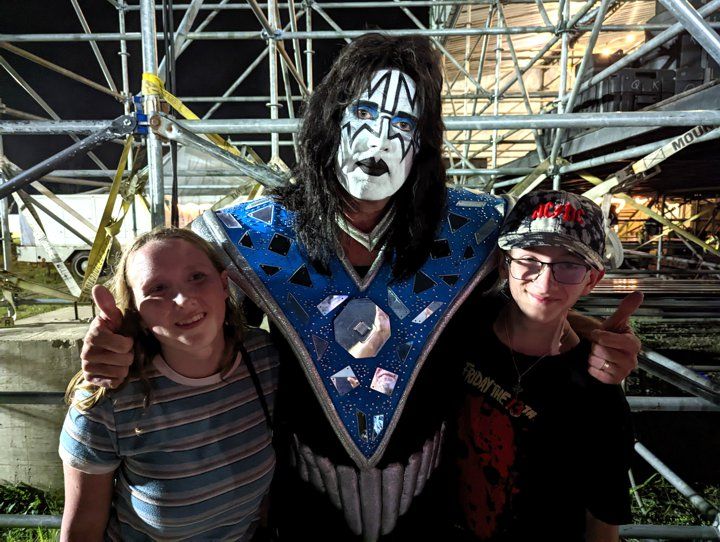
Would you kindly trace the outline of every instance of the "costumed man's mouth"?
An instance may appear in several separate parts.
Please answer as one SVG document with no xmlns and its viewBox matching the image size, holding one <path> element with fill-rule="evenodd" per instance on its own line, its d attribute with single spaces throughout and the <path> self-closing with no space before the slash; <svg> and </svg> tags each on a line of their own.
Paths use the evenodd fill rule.
<svg viewBox="0 0 720 542">
<path fill-rule="evenodd" d="M 357 164 L 363 172 L 371 176 L 379 176 L 389 172 L 387 164 L 381 159 L 377 160 L 373 157 L 371 157 L 357 162 Z"/>
</svg>

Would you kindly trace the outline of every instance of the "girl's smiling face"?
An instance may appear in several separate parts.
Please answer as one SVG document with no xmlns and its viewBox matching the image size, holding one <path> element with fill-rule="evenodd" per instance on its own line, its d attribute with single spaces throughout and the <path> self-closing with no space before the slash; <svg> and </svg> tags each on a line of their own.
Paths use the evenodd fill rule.
<svg viewBox="0 0 720 542">
<path fill-rule="evenodd" d="M 228 294 L 226 270 L 220 273 L 202 250 L 184 239 L 170 238 L 147 243 L 130 255 L 127 267 L 126 277 L 133 294 L 136 308 L 145 327 L 151 331 L 161 344 L 163 350 L 199 352 L 207 348 L 209 352 L 222 351 L 224 344 L 223 325 Z"/>
</svg>

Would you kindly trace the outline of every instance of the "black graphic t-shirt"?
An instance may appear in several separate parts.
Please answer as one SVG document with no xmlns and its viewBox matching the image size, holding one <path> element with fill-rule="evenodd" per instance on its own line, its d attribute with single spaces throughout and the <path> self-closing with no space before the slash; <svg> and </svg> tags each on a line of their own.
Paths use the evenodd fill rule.
<svg viewBox="0 0 720 542">
<path fill-rule="evenodd" d="M 522 374 L 522 390 L 516 397 L 517 373 L 508 349 L 487 326 L 455 361 L 462 394 L 458 401 L 458 415 L 447 444 L 453 457 L 456 501 L 456 518 L 468 540 L 516 541 L 549 538 L 560 541 L 584 540 L 586 509 L 596 518 L 612 525 L 631 522 L 627 471 L 632 450 L 632 433 L 628 405 L 619 386 L 604 385 L 586 372 L 590 343 L 582 342 L 569 352 L 545 358 L 529 370 L 538 358 L 515 353 L 518 371 Z"/>
</svg>

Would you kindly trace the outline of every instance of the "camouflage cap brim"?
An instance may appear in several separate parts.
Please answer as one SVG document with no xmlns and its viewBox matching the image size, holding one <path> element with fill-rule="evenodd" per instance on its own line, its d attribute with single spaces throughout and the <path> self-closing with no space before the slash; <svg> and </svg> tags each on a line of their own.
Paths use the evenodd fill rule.
<svg viewBox="0 0 720 542">
<path fill-rule="evenodd" d="M 565 248 L 579 257 L 594 268 L 598 270 L 605 270 L 602 256 L 589 248 L 589 246 L 568 235 L 556 232 L 525 232 L 523 233 L 507 233 L 500 237 L 498 241 L 498 246 L 504 250 L 509 250 L 513 248 L 527 249 L 535 246 L 559 246 Z"/>
</svg>

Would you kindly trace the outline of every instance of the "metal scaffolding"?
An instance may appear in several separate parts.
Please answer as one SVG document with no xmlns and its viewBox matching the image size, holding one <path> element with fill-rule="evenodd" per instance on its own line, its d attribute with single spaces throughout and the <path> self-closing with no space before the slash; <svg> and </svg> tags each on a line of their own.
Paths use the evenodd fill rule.
<svg viewBox="0 0 720 542">
<path fill-rule="evenodd" d="M 8 213 L 11 192 L 35 181 L 68 182 L 106 191 L 115 172 L 90 152 L 97 169 L 63 166 L 64 155 L 43 169 L 30 168 L 23 174 L 3 152 L 2 137 L 25 137 L 29 146 L 37 135 L 69 135 L 80 148 L 90 148 L 84 136 L 110 129 L 113 116 L 132 117 L 146 128 L 129 148 L 128 172 L 142 148 L 148 164 L 136 174 L 146 177 L 152 225 L 165 224 L 165 199 L 175 175 L 191 188 L 223 195 L 229 186 L 219 181 L 234 174 L 211 166 L 203 168 L 168 168 L 169 145 L 159 132 L 167 102 L 161 88 L 144 83 L 141 99 L 133 99 L 139 88 L 130 88 L 140 71 L 165 79 L 167 73 L 193 69 L 182 56 L 193 44 L 235 40 L 239 48 L 254 43 L 264 44 L 259 53 L 236 58 L 223 91 L 208 85 L 199 94 L 181 96 L 183 103 L 206 105 L 200 119 L 172 121 L 188 142 L 193 134 L 248 135 L 234 143 L 242 156 L 257 164 L 256 156 L 246 148 L 257 147 L 272 165 L 292 160 L 298 127 L 297 108 L 313 89 L 323 67 L 314 49 L 327 40 L 349 40 L 366 32 L 364 17 L 355 17 L 358 28 L 344 28 L 338 23 L 344 11 L 394 13 L 382 32 L 396 36 L 429 35 L 443 58 L 445 81 L 443 101 L 446 128 L 445 151 L 452 181 L 485 190 L 508 189 L 534 173 L 551 180 L 556 188 L 577 178 L 581 172 L 641 158 L 674 143 L 666 129 L 710 128 L 691 143 L 703 143 L 720 138 L 719 81 L 707 81 L 700 91 L 648 110 L 577 112 L 581 96 L 687 32 L 702 46 L 709 60 L 720 63 L 720 42 L 712 16 L 720 9 L 720 0 L 710 0 L 697 10 L 686 0 L 660 0 L 672 19 L 651 22 L 656 6 L 651 0 L 399 0 L 354 2 L 274 1 L 266 3 L 192 0 L 171 5 L 177 24 L 167 29 L 168 14 L 153 0 L 110 0 L 102 6 L 117 19 L 118 32 L 94 32 L 78 0 L 70 0 L 82 32 L 31 34 L 0 34 L 0 68 L 45 112 L 43 116 L 20 110 L 0 97 L 0 175 L 0 222 L 6 271 L 10 265 Z M 80 110 L 76 118 L 61 118 L 14 66 L 17 57 L 93 90 L 113 102 L 107 120 L 83 120 Z M 78 73 L 27 49 L 38 43 L 75 44 L 90 47 L 101 79 Z M 596 142 L 596 153 L 570 162 L 576 149 L 566 142 L 569 133 L 592 139 L 597 132 L 610 141 L 621 130 L 650 136 L 641 144 L 612 149 Z M 638 402 L 638 408 L 718 409 L 706 392 L 701 402 L 673 399 L 653 404 Z M 268 114 L 262 118 L 216 118 L 219 109 L 248 107 L 264 103 Z M 238 30 L 208 26 L 228 13 L 241 14 L 252 29 Z M 674 257 L 667 252 L 668 231 L 662 229 L 654 246 L 657 267 Z M 213 153 L 216 158 L 251 175 L 229 146 Z M 718 234 L 717 211 L 692 222 L 705 234 Z M 627 535 L 669 536 L 668 529 L 652 526 L 627 527 Z M 689 220 L 686 215 L 671 217 L 659 195 L 650 194 L 650 207 L 682 225 Z M 260 94 L 248 85 L 260 66 L 267 65 L 267 88 Z M 600 70 L 591 66 L 598 52 L 608 60 L 619 47 L 626 53 Z M 118 58 L 108 65 L 100 45 L 107 42 L 117 44 Z M 718 539 L 717 526 L 693 530 L 692 536 Z M 691 247 L 704 271 L 718 270 Z M 141 64 L 128 52 L 140 44 Z M 158 43 L 163 43 L 171 58 L 158 54 Z M 169 40 L 159 38 L 160 21 Z M 633 233 L 632 216 L 625 229 Z M 120 73 L 119 85 L 112 75 Z"/>
<path fill-rule="evenodd" d="M 534 151 L 540 160 L 549 154 L 549 169 L 558 184 L 567 167 L 555 162 L 563 155 L 560 145 L 568 127 L 677 126 L 718 125 L 717 111 L 695 109 L 694 113 L 684 110 L 639 114 L 632 120 L 619 114 L 593 113 L 575 118 L 572 113 L 578 94 L 599 83 L 687 28 L 715 59 L 719 41 L 712 28 L 719 25 L 704 21 L 720 7 L 720 0 L 713 0 L 697 11 L 684 0 L 667 0 L 667 8 L 678 19 L 677 23 L 648 23 L 649 0 L 623 1 L 547 2 L 541 0 L 463 1 L 308 2 L 296 7 L 295 2 L 204 3 L 198 0 L 172 7 L 183 15 L 174 33 L 175 61 L 196 40 L 264 40 L 266 47 L 222 96 L 186 96 L 187 103 L 202 101 L 214 104 L 202 118 L 213 124 L 196 123 L 189 128 L 196 132 L 270 134 L 271 157 L 278 159 L 283 140 L 279 134 L 295 132 L 294 103 L 313 87 L 313 40 L 352 38 L 366 31 L 340 28 L 328 11 L 393 9 L 408 16 L 407 28 L 383 28 L 385 33 L 397 35 L 422 34 L 432 36 L 446 63 L 447 94 L 444 101 L 447 118 L 446 152 L 456 179 L 468 180 L 467 170 L 481 170 L 473 176 L 488 181 L 504 175 L 503 164 Z M 127 86 L 129 66 L 127 56 L 128 41 L 141 41 L 144 72 L 161 73 L 166 61 L 158 62 L 155 12 L 161 8 L 153 2 L 130 3 L 124 0 L 110 3 L 118 12 L 119 33 L 92 32 L 77 2 L 72 3 L 85 33 L 0 35 L 1 48 L 121 100 L 127 113 L 132 102 Z M 102 71 L 106 84 L 97 83 L 22 49 L 22 43 L 88 41 Z M 96 129 L 101 123 L 77 123 L 53 117 L 49 124 L 34 119 L 21 126 L 17 120 L 0 123 L 0 134 L 76 133 Z M 154 221 L 160 223 L 163 211 L 156 201 L 162 198 L 162 145 L 152 131 L 147 135 L 149 184 Z M 266 99 L 270 119 L 208 120 L 223 103 L 242 103 Z M 625 32 L 623 40 L 632 51 L 608 68 L 583 81 L 592 51 L 606 49 L 617 41 L 615 34 Z M 257 18 L 257 31 L 206 31 L 206 26 L 219 12 L 240 11 Z M 269 96 L 234 96 L 244 81 L 261 62 L 269 63 Z M 123 85 L 122 92 L 117 88 L 95 43 L 106 41 L 119 42 Z M 140 32 L 127 32 L 125 20 L 139 12 Z M 145 113 L 153 114 L 158 98 L 145 94 Z M 429 8 L 429 24 L 424 24 L 411 9 Z M 333 30 L 318 30 L 312 27 L 313 13 Z M 540 141 L 538 130 L 552 131 L 548 148 Z M 551 120 L 546 113 L 555 103 L 560 114 Z M 643 44 L 639 31 L 658 34 Z M 282 116 L 280 95 L 287 95 Z M 495 54 L 488 54 L 491 42 L 495 42 Z M 3 58 L 3 66 L 9 71 L 13 67 Z M 495 116 L 483 115 L 490 107 Z M 506 174 L 518 174 L 517 167 Z M 517 115 L 519 105 L 525 110 Z"/>
</svg>

